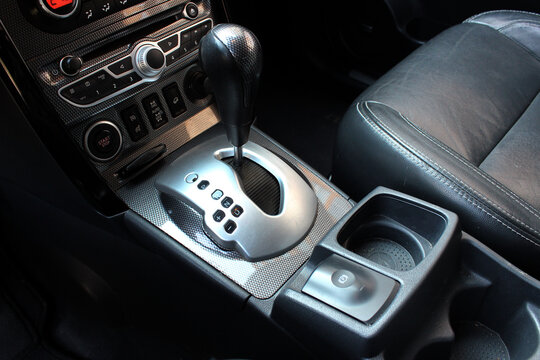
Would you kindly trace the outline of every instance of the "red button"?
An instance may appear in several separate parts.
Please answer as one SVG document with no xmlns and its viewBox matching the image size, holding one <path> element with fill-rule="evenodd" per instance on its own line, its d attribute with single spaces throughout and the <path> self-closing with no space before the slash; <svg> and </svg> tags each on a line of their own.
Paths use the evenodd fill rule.
<svg viewBox="0 0 540 360">
<path fill-rule="evenodd" d="M 62 7 L 73 3 L 73 0 L 46 0 L 48 5 L 53 9 L 57 9 Z"/>
</svg>

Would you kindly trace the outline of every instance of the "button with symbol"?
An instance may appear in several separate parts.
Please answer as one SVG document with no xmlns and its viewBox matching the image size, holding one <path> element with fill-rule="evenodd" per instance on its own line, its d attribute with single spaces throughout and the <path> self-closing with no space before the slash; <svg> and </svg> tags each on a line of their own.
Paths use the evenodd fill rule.
<svg viewBox="0 0 540 360">
<path fill-rule="evenodd" d="M 217 222 L 221 222 L 225 217 L 225 213 L 221 210 L 217 210 L 213 215 L 213 219 Z"/>
<path fill-rule="evenodd" d="M 133 66 L 131 57 L 127 57 L 115 63 L 108 66 L 108 68 L 113 74 L 118 75 L 122 74 L 128 71 L 133 69 Z"/>
<path fill-rule="evenodd" d="M 189 173 L 185 178 L 186 183 L 193 183 L 197 181 L 199 176 L 195 173 Z"/>
<path fill-rule="evenodd" d="M 237 226 L 235 222 L 231 220 L 228 220 L 224 226 L 225 231 L 229 234 L 231 234 L 236 230 Z"/>
<path fill-rule="evenodd" d="M 81 9 L 81 11 L 79 17 L 79 22 L 82 24 L 86 24 L 91 22 L 97 19 L 98 18 L 95 6 L 95 4 L 91 1 L 87 2 L 83 2 Z"/>
<path fill-rule="evenodd" d="M 333 273 L 331 278 L 334 285 L 340 288 L 345 288 L 350 286 L 355 283 L 356 278 L 354 274 L 350 271 L 346 270 L 338 270 Z"/>
<path fill-rule="evenodd" d="M 172 116 L 175 117 L 179 116 L 187 110 L 184 102 L 180 93 L 180 91 L 176 83 L 172 83 L 163 89 L 163 94 L 167 104 Z"/>
<path fill-rule="evenodd" d="M 137 104 L 123 110 L 120 115 L 125 126 L 130 136 L 133 141 L 138 141 L 149 133 L 144 123 L 141 114 L 138 109 Z"/>
<path fill-rule="evenodd" d="M 166 55 L 166 65 L 169 66 L 173 64 L 178 61 L 181 57 L 181 53 L 179 49 L 177 49 Z"/>
<path fill-rule="evenodd" d="M 116 5 L 120 8 L 126 8 L 131 6 L 133 2 L 132 0 L 116 0 Z"/>
<path fill-rule="evenodd" d="M 157 129 L 163 125 L 168 122 L 168 120 L 163 107 L 157 94 L 155 93 L 147 97 L 142 100 L 142 103 L 145 109 L 147 115 L 153 128 Z"/>
<path fill-rule="evenodd" d="M 235 217 L 239 217 L 243 212 L 244 211 L 242 207 L 238 205 L 235 205 L 231 211 L 231 214 Z"/>
<path fill-rule="evenodd" d="M 106 16 L 113 13 L 116 9 L 116 5 L 113 0 L 97 0 L 96 3 L 96 9 L 100 16 Z"/>
<path fill-rule="evenodd" d="M 158 41 L 158 46 L 162 49 L 164 53 L 166 53 L 172 49 L 178 46 L 178 35 L 174 34 L 176 35 L 174 35 L 163 40 L 159 42 Z"/>
<path fill-rule="evenodd" d="M 204 190 L 210 185 L 209 181 L 205 180 L 202 180 L 197 186 L 200 190 Z"/>
<path fill-rule="evenodd" d="M 229 208 L 234 203 L 233 199 L 229 197 L 225 197 L 222 201 L 221 203 L 224 208 Z"/>
<path fill-rule="evenodd" d="M 189 19 L 195 19 L 198 15 L 199 12 L 198 9 L 197 5 L 191 2 L 187 4 L 184 9 L 184 16 L 188 18 Z"/>
<path fill-rule="evenodd" d="M 134 72 L 120 78 L 119 80 L 122 82 L 124 87 L 126 87 L 134 84 L 143 79 L 136 73 Z"/>
<path fill-rule="evenodd" d="M 218 189 L 214 191 L 211 196 L 213 200 L 219 200 L 223 195 L 223 191 L 222 191 Z"/>
</svg>

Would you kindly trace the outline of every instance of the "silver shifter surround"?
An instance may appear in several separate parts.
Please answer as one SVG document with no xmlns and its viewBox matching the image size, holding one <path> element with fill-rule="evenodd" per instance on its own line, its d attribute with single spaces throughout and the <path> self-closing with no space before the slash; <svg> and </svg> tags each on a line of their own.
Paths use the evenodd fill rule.
<svg viewBox="0 0 540 360">
<path fill-rule="evenodd" d="M 156 188 L 161 192 L 183 201 L 200 213 L 203 217 L 205 234 L 220 247 L 227 250 L 235 250 L 248 261 L 259 261 L 279 256 L 302 241 L 313 225 L 317 214 L 317 198 L 313 190 L 301 176 L 278 156 L 263 147 L 252 142 L 245 143 L 243 149 L 244 156 L 269 171 L 279 182 L 281 199 L 280 210 L 277 215 L 269 215 L 262 211 L 243 191 L 241 181 L 232 167 L 221 160 L 235 155 L 232 147 L 225 136 L 219 136 L 197 146 L 181 156 L 160 172 L 155 181 Z M 232 198 L 234 204 L 226 208 L 221 203 L 226 197 Z M 238 205 L 244 210 L 238 217 L 234 216 L 232 210 Z M 220 221 L 216 221 L 214 215 L 220 210 L 226 214 Z M 229 233 L 225 227 L 231 220 L 237 226 Z M 202 189 L 199 185 L 204 181 L 210 183 Z"/>
</svg>

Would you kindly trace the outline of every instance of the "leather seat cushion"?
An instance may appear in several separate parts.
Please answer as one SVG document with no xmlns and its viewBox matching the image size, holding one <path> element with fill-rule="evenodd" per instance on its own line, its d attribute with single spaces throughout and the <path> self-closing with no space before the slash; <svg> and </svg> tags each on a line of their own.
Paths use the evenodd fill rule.
<svg viewBox="0 0 540 360">
<path fill-rule="evenodd" d="M 359 199 L 378 185 L 390 187 L 446 207 L 458 213 L 466 230 L 521 267 L 539 275 L 535 262 L 540 253 L 540 62 L 531 38 L 540 40 L 539 15 L 527 13 L 498 11 L 479 15 L 447 30 L 414 52 L 357 98 L 340 124 L 334 159 L 334 181 L 354 198 Z"/>
</svg>

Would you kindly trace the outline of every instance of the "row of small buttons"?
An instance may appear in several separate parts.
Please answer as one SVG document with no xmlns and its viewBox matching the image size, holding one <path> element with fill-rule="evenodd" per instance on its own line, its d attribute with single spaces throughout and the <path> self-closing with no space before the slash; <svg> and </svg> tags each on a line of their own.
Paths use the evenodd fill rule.
<svg viewBox="0 0 540 360">
<path fill-rule="evenodd" d="M 144 124 L 143 119 L 137 105 L 132 106 L 123 110 L 120 114 L 123 122 L 130 136 L 133 141 L 138 141 L 148 134 L 148 130 Z M 154 93 L 142 100 L 143 107 L 150 121 L 152 128 L 157 129 L 167 123 L 168 119 L 160 100 L 158 94 Z M 180 91 L 176 83 L 172 83 L 163 89 L 163 93 L 170 110 L 171 114 L 175 117 L 186 111 L 186 108 L 181 96 Z"/>
<path fill-rule="evenodd" d="M 185 55 L 196 49 L 199 45 L 201 39 L 211 28 L 211 22 L 208 20 L 189 29 L 185 30 L 180 33 L 180 47 L 166 55 L 166 65 L 169 66 L 180 60 Z M 178 34 L 175 34 L 159 42 L 158 44 L 165 54 L 178 46 Z"/>
<path fill-rule="evenodd" d="M 67 99 L 79 105 L 87 105 L 102 99 L 122 89 L 132 85 L 142 80 L 140 76 L 134 72 L 128 74 L 119 78 L 113 78 L 110 74 L 103 70 L 97 72 L 62 89 L 60 94 Z"/>
<path fill-rule="evenodd" d="M 109 15 L 117 11 L 120 11 L 124 9 L 145 1 L 146 0 L 90 0 L 82 2 L 81 12 L 79 16 L 79 22 L 83 25 L 97 20 L 101 18 Z"/>
<path fill-rule="evenodd" d="M 60 95 L 66 99 L 78 105 L 89 105 L 95 103 L 124 89 L 141 81 L 142 79 L 137 73 L 133 71 L 134 66 L 131 56 L 128 56 L 107 66 L 107 68 L 112 74 L 123 77 L 115 78 L 106 71 L 100 70 L 61 89 Z M 158 46 L 162 49 L 164 53 L 170 52 L 166 57 L 166 65 L 169 66 L 180 60 L 182 56 L 196 49 L 199 44 L 200 40 L 211 28 L 212 24 L 210 19 L 202 23 L 181 32 L 180 35 L 181 40 L 180 47 L 178 47 L 179 35 L 176 34 L 158 42 Z M 174 117 L 178 116 L 186 110 L 183 102 L 177 103 L 181 99 L 179 91 L 172 90 L 166 92 L 165 96 L 172 113 Z"/>
<path fill-rule="evenodd" d="M 235 231 L 237 227 L 236 223 L 232 220 L 229 220 L 225 223 L 224 228 L 227 233 L 231 234 Z M 226 216 L 225 212 L 221 209 L 217 209 L 213 215 L 213 219 L 217 222 L 221 222 Z M 231 213 L 233 216 L 238 218 L 243 212 L 243 208 L 239 205 L 235 205 L 231 210 Z M 186 183 L 195 183 L 199 179 L 198 175 L 194 173 L 189 173 L 185 178 Z M 212 199 L 216 200 L 220 200 L 224 195 L 223 191 L 219 189 L 215 189 L 211 194 Z M 234 202 L 232 198 L 226 196 L 221 202 L 221 204 L 224 208 L 228 208 L 232 206 Z M 210 186 L 210 182 L 207 180 L 201 180 L 197 185 L 198 189 L 202 190 L 206 190 Z"/>
</svg>

